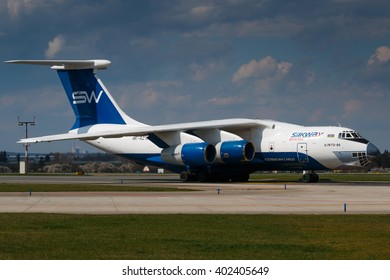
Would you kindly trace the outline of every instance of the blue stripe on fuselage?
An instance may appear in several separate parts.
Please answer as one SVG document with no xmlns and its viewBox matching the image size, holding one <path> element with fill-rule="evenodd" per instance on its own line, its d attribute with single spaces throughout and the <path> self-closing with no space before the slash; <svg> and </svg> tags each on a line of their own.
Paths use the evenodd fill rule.
<svg viewBox="0 0 390 280">
<path fill-rule="evenodd" d="M 302 153 L 292 152 L 268 152 L 266 153 L 256 153 L 256 156 L 254 160 L 259 167 L 259 170 L 329 170 L 327 168 L 311 156 Z M 300 161 L 300 159 L 304 159 L 304 158 L 308 160 L 304 161 Z"/>
<path fill-rule="evenodd" d="M 231 165 L 227 164 L 215 164 L 205 165 L 204 168 L 208 168 L 209 165 L 212 170 L 227 171 L 230 169 L 241 169 L 244 171 L 253 172 L 257 170 L 261 171 L 284 170 L 294 170 L 298 171 L 307 170 L 329 170 L 327 168 L 312 157 L 308 156 L 308 161 L 304 162 L 299 161 L 297 152 L 271 152 L 269 153 L 257 153 L 254 159 L 250 162 L 243 162 L 245 163 Z M 173 172 L 179 173 L 187 169 L 187 166 L 174 165 L 162 161 L 160 154 L 118 154 L 118 155 L 142 164 L 164 168 Z"/>
</svg>

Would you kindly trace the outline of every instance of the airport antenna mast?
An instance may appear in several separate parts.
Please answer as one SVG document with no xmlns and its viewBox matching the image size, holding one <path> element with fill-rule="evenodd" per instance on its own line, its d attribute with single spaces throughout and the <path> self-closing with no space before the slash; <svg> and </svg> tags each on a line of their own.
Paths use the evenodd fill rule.
<svg viewBox="0 0 390 280">
<path fill-rule="evenodd" d="M 33 121 L 20 121 L 19 115 L 18 117 L 18 125 L 21 126 L 25 126 L 25 137 L 27 140 L 28 136 L 28 125 L 35 126 L 35 115 Z M 23 145 L 25 145 L 25 160 L 26 168 L 26 172 L 27 174 L 29 170 L 28 157 L 28 150 L 29 144 L 27 143 Z"/>
</svg>

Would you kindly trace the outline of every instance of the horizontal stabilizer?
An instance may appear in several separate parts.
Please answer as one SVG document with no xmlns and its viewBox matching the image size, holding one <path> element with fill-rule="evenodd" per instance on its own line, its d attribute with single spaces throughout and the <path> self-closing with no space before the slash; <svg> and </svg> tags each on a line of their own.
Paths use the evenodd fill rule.
<svg viewBox="0 0 390 280">
<path fill-rule="evenodd" d="M 89 69 L 95 69 L 99 70 L 103 69 L 107 69 L 111 63 L 109 60 L 97 59 L 91 60 L 15 60 L 5 61 L 5 63 L 22 64 L 38 65 L 42 65 L 51 66 L 52 69 L 57 70 L 66 70 Z"/>
</svg>

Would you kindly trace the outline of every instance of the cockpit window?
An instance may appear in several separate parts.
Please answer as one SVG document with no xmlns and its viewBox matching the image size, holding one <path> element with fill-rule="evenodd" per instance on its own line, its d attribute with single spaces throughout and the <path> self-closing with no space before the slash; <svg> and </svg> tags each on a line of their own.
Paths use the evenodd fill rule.
<svg viewBox="0 0 390 280">
<path fill-rule="evenodd" d="M 354 131 L 344 131 L 340 133 L 339 132 L 338 138 L 345 139 L 359 139 L 363 138 L 359 135 L 360 134 Z"/>
</svg>

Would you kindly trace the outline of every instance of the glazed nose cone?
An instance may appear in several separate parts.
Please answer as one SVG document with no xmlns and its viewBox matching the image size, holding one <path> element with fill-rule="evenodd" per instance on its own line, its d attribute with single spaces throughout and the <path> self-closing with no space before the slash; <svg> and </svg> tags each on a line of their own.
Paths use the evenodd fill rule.
<svg viewBox="0 0 390 280">
<path fill-rule="evenodd" d="M 379 150 L 374 144 L 370 143 L 368 143 L 367 146 L 367 155 L 373 157 L 380 155 L 380 151 Z"/>
</svg>

